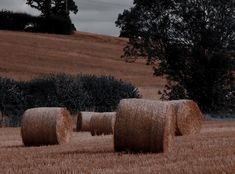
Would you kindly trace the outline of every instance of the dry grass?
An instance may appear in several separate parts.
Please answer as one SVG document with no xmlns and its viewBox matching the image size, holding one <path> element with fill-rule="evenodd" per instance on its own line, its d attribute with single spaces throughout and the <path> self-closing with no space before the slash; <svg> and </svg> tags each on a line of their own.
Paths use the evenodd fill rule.
<svg viewBox="0 0 235 174">
<path fill-rule="evenodd" d="M 93 137 L 88 133 L 81 133 L 74 132 L 70 143 L 62 145 L 38 147 L 33 147 L 27 148 L 23 146 L 20 135 L 20 129 L 8 128 L 0 128 L 0 173 L 87 173 L 101 173 L 107 174 L 111 173 L 130 174 L 154 173 L 173 174 L 191 173 L 200 174 L 219 174 L 224 173 L 229 174 L 233 174 L 235 170 L 235 122 L 212 122 L 208 121 L 203 123 L 201 133 L 197 135 L 184 136 L 180 137 L 176 137 L 174 144 L 173 151 L 166 154 L 124 154 L 114 153 L 113 144 L 113 135 L 105 136 Z"/>
<path fill-rule="evenodd" d="M 120 78 L 126 81 L 131 82 L 141 88 L 145 97 L 145 93 L 149 97 L 154 98 L 158 98 L 157 89 L 161 89 L 163 86 L 165 81 L 164 79 L 153 76 L 153 71 L 151 66 L 146 66 L 144 60 L 139 60 L 135 63 L 125 63 L 120 57 L 122 54 L 122 49 L 128 40 L 125 39 L 79 32 L 74 35 L 68 36 L 44 34 L 35 34 L 20 32 L 16 32 L 0 31 L 0 75 L 10 77 L 19 80 L 28 80 L 39 75 L 53 73 L 60 73 L 62 72 L 72 74 L 85 73 L 99 75 L 112 75 L 119 79 Z M 150 87 L 153 89 L 150 96 L 148 93 Z M 147 86 L 147 92 L 145 89 Z"/>
<path fill-rule="evenodd" d="M 25 111 L 21 125 L 21 133 L 23 142 L 25 146 L 32 146 L 49 145 L 67 143 L 69 140 L 71 136 L 72 128 L 72 123 L 69 112 L 68 113 L 67 109 L 61 108 L 36 108 L 32 109 L 29 109 Z"/>
</svg>

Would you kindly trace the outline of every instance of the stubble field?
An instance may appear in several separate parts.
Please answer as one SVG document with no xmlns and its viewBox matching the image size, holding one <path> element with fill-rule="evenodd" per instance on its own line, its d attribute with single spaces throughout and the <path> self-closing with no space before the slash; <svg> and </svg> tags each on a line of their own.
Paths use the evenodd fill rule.
<svg viewBox="0 0 235 174">
<path fill-rule="evenodd" d="M 106 136 L 92 137 L 89 132 L 83 133 L 74 132 L 70 143 L 62 145 L 35 147 L 23 147 L 19 128 L 0 128 L 0 173 L 95 173 L 93 174 L 102 173 L 121 173 L 119 174 L 128 173 L 138 174 L 149 173 L 180 174 L 184 173 L 211 174 L 234 174 L 235 170 L 235 121 L 204 121 L 202 128 L 201 133 L 197 135 L 184 136 L 175 138 L 173 150 L 167 154 L 133 154 L 115 153 L 113 147 L 113 135 Z"/>
<path fill-rule="evenodd" d="M 185 173 L 204 174 L 235 174 L 235 121 L 204 121 L 202 129 L 200 134 L 175 138 L 173 150 L 167 154 L 133 154 L 115 153 L 113 147 L 113 136 L 107 136 L 93 137 L 88 133 L 82 133 L 74 132 L 71 141 L 67 144 L 54 146 L 28 147 L 23 146 L 20 134 L 20 128 L 0 128 L 0 173 L 88 173 L 101 174 L 114 173 L 126 173 L 141 174 L 146 173 L 181 174 Z M 42 34 L 36 34 L 0 31 L 0 75 L 18 80 L 28 80 L 44 74 L 55 73 L 64 73 L 73 74 L 84 73 L 100 75 L 112 75 L 116 77 L 132 83 L 139 87 L 140 91 L 144 98 L 159 99 L 157 91 L 163 87 L 165 83 L 165 79 L 152 76 L 153 71 L 151 66 L 146 66 L 144 60 L 138 60 L 135 64 L 126 63 L 120 59 L 123 47 L 127 41 L 126 39 L 117 38 L 79 32 L 72 36 L 65 36 Z"/>
</svg>

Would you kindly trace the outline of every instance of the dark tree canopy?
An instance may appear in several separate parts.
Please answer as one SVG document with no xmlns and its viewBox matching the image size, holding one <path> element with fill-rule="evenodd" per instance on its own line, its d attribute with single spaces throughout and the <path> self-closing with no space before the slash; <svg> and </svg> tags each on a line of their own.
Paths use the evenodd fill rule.
<svg viewBox="0 0 235 174">
<path fill-rule="evenodd" d="M 34 8 L 40 11 L 41 11 L 42 15 L 45 16 L 55 15 L 58 16 L 62 16 L 66 17 L 69 16 L 69 13 L 72 12 L 75 14 L 78 12 L 78 8 L 74 1 L 75 0 L 27 0 L 26 4 L 30 5 L 33 9 Z"/>
<path fill-rule="evenodd" d="M 234 77 L 232 73 L 235 69 L 234 64 L 235 28 L 235 12 L 234 10 L 235 0 L 172 0 L 134 0 L 134 6 L 128 10 L 124 10 L 123 14 L 119 14 L 116 24 L 121 28 L 121 32 L 120 36 L 129 37 L 129 46 L 136 50 L 131 52 L 145 57 L 146 57 L 148 64 L 153 63 L 158 64 L 154 68 L 154 74 L 158 76 L 163 75 L 167 78 L 168 82 L 162 94 L 162 99 L 172 99 L 189 98 L 197 101 L 204 111 L 216 110 L 229 102 L 231 106 L 235 105 L 234 100 L 235 96 L 234 82 Z"/>
</svg>

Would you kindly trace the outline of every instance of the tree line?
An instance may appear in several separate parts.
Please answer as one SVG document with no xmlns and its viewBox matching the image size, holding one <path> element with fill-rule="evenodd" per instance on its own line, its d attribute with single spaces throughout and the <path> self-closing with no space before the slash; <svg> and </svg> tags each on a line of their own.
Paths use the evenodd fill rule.
<svg viewBox="0 0 235 174">
<path fill-rule="evenodd" d="M 133 56 L 137 58 L 142 57 L 146 58 L 148 64 L 152 64 L 154 68 L 154 75 L 166 77 L 167 83 L 164 90 L 160 92 L 162 98 L 167 100 L 187 98 L 195 100 L 204 112 L 228 112 L 235 113 L 235 81 L 234 77 L 235 67 L 235 54 L 234 50 L 235 42 L 235 0 L 229 0 L 224 1 L 220 0 L 161 0 L 134 0 L 134 5 L 129 9 L 124 10 L 122 14 L 119 14 L 116 25 L 121 28 L 120 36 L 129 38 L 129 43 L 124 49 L 124 56 L 127 60 Z"/>
<path fill-rule="evenodd" d="M 58 16 L 69 17 L 70 12 L 72 12 L 75 14 L 77 14 L 78 10 L 78 6 L 75 4 L 74 0 L 27 0 L 26 3 L 28 5 L 31 7 L 36 9 L 40 11 L 43 16 L 47 17 L 53 15 Z"/>
<path fill-rule="evenodd" d="M 39 16 L 35 16 L 25 13 L 12 12 L 7 10 L 0 11 L 0 29 L 5 30 L 23 31 L 36 32 L 46 33 L 65 34 L 72 34 L 76 29 L 70 18 L 70 12 L 75 14 L 78 12 L 78 8 L 73 0 L 26 0 L 26 4 L 33 8 L 38 10 L 41 14 Z"/>
</svg>

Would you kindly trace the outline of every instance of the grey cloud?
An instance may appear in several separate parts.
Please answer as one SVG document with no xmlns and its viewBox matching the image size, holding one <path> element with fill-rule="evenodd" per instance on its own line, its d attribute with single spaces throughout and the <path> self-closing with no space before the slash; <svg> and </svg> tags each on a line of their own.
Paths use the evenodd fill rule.
<svg viewBox="0 0 235 174">
<path fill-rule="evenodd" d="M 0 10 L 4 9 L 5 10 L 9 10 L 19 12 L 25 12 L 30 13 L 36 15 L 37 15 L 40 13 L 34 9 L 30 8 L 27 4 L 26 6 L 26 0 L 1 0 L 0 3 Z"/>
<path fill-rule="evenodd" d="M 77 29 L 80 31 L 91 32 L 97 31 L 94 33 L 97 33 L 107 35 L 114 35 L 114 33 L 119 33 L 119 29 L 114 26 L 116 25 L 112 22 L 108 22 L 108 21 L 106 22 L 80 22 L 78 26 L 77 25 Z"/>
<path fill-rule="evenodd" d="M 78 6 L 80 11 L 76 14 L 78 15 L 71 14 L 71 18 L 73 22 L 79 31 L 83 31 L 103 34 L 110 35 L 118 36 L 120 31 L 119 29 L 115 27 L 115 22 L 119 13 L 121 13 L 124 9 L 128 9 L 132 4 L 133 0 L 75 0 L 75 2 Z M 0 9 L 6 9 L 19 12 L 25 12 L 30 13 L 36 15 L 41 14 L 36 10 L 31 8 L 25 4 L 26 0 L 0 0 Z"/>
<path fill-rule="evenodd" d="M 81 10 L 88 10 L 93 9 L 99 11 L 113 11 L 111 10 L 126 8 L 124 7 L 129 5 L 125 2 L 128 2 L 128 0 L 126 1 L 112 2 L 109 0 L 110 1 L 102 0 L 104 1 L 100 0 L 82 0 L 84 1 L 79 1 L 79 6 Z"/>
<path fill-rule="evenodd" d="M 115 25 L 115 22 L 118 16 L 118 14 L 123 12 L 123 10 L 129 8 L 132 4 L 133 0 L 117 0 L 119 1 L 111 0 L 79 0 L 77 4 L 79 4 L 79 10 L 80 10 L 76 16 L 72 15 L 72 19 L 74 22 L 77 28 L 82 31 L 93 32 L 95 31 L 97 33 L 111 35 L 118 36 L 120 31 Z"/>
</svg>

